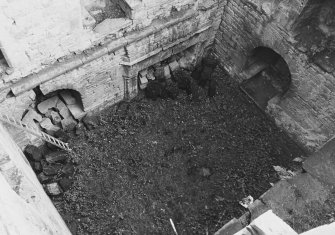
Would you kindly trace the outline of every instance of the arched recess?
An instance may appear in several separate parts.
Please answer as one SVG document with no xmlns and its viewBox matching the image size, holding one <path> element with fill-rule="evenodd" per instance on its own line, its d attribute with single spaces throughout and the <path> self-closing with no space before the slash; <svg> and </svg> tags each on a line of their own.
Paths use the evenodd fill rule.
<svg viewBox="0 0 335 235">
<path fill-rule="evenodd" d="M 38 122 L 41 127 L 47 131 L 51 133 L 60 128 L 65 130 L 72 129 L 76 126 L 78 122 L 85 114 L 82 101 L 81 95 L 78 91 L 70 89 L 62 89 L 53 91 L 45 95 L 37 88 L 34 89 L 36 96 L 36 110 L 40 116 L 38 118 L 34 118 L 35 123 Z"/>
<path fill-rule="evenodd" d="M 246 80 L 241 83 L 241 88 L 261 109 L 265 110 L 269 101 L 270 100 L 275 97 L 280 97 L 284 95 L 289 89 L 292 81 L 290 68 L 287 63 L 282 56 L 269 47 L 260 46 L 253 49 L 249 54 L 246 60 L 243 71 Z"/>
<path fill-rule="evenodd" d="M 80 84 L 76 84 L 72 81 L 64 82 L 63 80 L 59 81 L 52 80 L 48 82 L 40 85 L 39 88 L 43 96 L 50 96 L 50 94 L 53 94 L 63 90 L 67 90 L 71 91 L 80 102 L 84 111 L 88 108 L 89 105 L 85 101 L 85 92 L 86 91 L 81 88 L 79 88 Z"/>
</svg>

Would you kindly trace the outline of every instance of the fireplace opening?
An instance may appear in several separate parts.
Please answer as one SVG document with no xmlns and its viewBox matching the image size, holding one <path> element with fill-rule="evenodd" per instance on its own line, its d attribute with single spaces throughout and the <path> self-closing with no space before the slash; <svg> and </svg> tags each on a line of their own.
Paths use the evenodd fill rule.
<svg viewBox="0 0 335 235">
<path fill-rule="evenodd" d="M 288 90 L 290 86 L 291 82 L 291 74 L 288 65 L 284 59 L 277 53 L 273 50 L 269 48 L 265 47 L 258 47 L 253 49 L 247 59 L 244 67 L 243 74 L 246 79 L 241 83 L 241 88 L 261 109 L 265 110 L 269 101 L 275 97 L 280 97 L 284 95 Z"/>
</svg>

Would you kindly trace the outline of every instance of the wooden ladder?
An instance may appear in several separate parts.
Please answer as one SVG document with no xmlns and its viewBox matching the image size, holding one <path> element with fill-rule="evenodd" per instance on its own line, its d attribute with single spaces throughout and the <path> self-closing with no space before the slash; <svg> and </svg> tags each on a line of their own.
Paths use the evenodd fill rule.
<svg viewBox="0 0 335 235">
<path fill-rule="evenodd" d="M 42 139 L 47 142 L 60 148 L 67 151 L 71 152 L 72 150 L 69 146 L 69 144 L 62 141 L 50 135 L 49 135 L 38 129 L 21 122 L 21 121 L 16 120 L 13 118 L 9 117 L 6 115 L 0 115 L 0 121 L 2 121 L 13 126 L 30 133 Z"/>
</svg>

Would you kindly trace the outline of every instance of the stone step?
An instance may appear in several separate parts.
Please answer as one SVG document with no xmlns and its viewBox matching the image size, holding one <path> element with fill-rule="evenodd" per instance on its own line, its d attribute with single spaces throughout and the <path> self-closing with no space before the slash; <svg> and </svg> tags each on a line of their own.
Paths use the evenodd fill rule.
<svg viewBox="0 0 335 235">
<path fill-rule="evenodd" d="M 310 157 L 303 163 L 303 167 L 305 171 L 322 181 L 331 185 L 335 186 L 335 139 L 332 139 L 323 146 L 320 150 L 315 153 Z"/>
<path fill-rule="evenodd" d="M 294 224 L 300 228 L 309 228 L 310 225 L 315 219 L 313 215 L 315 209 L 322 210 L 324 202 L 332 195 L 333 188 L 320 181 L 308 173 L 303 173 L 305 174 L 298 175 L 289 180 L 281 181 L 261 196 L 260 200 L 265 204 L 272 209 L 274 213 L 284 220 Z M 299 221 L 296 220 L 300 217 Z"/>
<path fill-rule="evenodd" d="M 290 179 L 280 181 L 277 183 L 257 200 L 248 207 L 249 211 L 239 219 L 234 219 L 227 224 L 215 234 L 220 235 L 231 234 L 240 228 L 246 226 L 243 222 L 245 217 L 249 218 L 249 221 L 254 221 L 266 211 L 271 210 L 284 221 L 293 226 L 299 233 L 313 228 L 318 216 L 333 213 L 333 207 L 335 195 L 334 187 L 322 181 L 308 173 L 302 173 Z"/>
</svg>

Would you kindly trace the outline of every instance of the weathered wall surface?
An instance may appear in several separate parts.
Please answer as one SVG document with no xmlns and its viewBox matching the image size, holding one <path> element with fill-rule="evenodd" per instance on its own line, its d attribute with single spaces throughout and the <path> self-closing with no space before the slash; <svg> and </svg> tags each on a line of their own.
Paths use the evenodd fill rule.
<svg viewBox="0 0 335 235">
<path fill-rule="evenodd" d="M 71 1 L 61 0 L 18 0 L 14 1 L 2 0 L 0 2 L 1 9 L 0 12 L 0 29 L 1 35 L 0 42 L 0 46 L 5 53 L 7 61 L 13 67 L 14 73 L 9 75 L 3 74 L 2 78 L 5 82 L 13 80 L 16 81 L 28 75 L 32 72 L 36 72 L 56 62 L 58 59 L 80 53 L 85 49 L 91 48 L 111 38 L 119 38 L 135 30 L 141 30 L 149 26 L 154 22 L 159 20 L 168 21 L 171 16 L 179 13 L 181 15 L 190 11 L 198 12 L 202 17 L 201 21 L 208 21 L 207 13 L 213 14 L 213 9 L 219 5 L 215 0 L 208 1 L 198 0 L 169 0 L 151 1 L 129 0 L 119 1 L 121 5 L 126 5 L 130 12 L 126 16 L 125 20 L 117 19 L 111 19 L 100 25 L 87 25 L 87 18 L 91 17 L 85 8 L 90 1 L 93 9 L 102 4 L 106 0 L 100 1 L 96 1 L 92 0 L 88 1 L 78 0 Z"/>
<path fill-rule="evenodd" d="M 1 34 L 0 42 L 1 46 L 6 52 L 9 63 L 13 65 L 15 73 L 6 79 L 12 79 L 28 75 L 30 72 L 39 70 L 43 66 L 52 63 L 57 59 L 72 52 L 84 49 L 89 46 L 89 39 L 83 30 L 81 13 L 80 0 L 75 0 L 71 1 L 61 0 L 54 1 L 50 0 L 20 0 L 12 1 L 2 0 L 0 3 L 0 30 Z"/>
<path fill-rule="evenodd" d="M 16 144 L 11 138 L 4 127 L 0 123 L 0 185 L 1 189 L 0 200 L 1 209 L 0 214 L 0 233 L 5 235 L 16 234 L 57 234 L 62 235 L 71 234 L 61 217 L 44 191 L 31 167 L 23 154 Z"/>
<path fill-rule="evenodd" d="M 244 68 L 245 62 L 251 51 L 258 46 L 263 46 L 271 48 L 283 57 L 289 66 L 292 77 L 292 83 L 289 90 L 281 99 L 273 100 L 268 104 L 268 113 L 275 118 L 276 122 L 281 126 L 308 150 L 313 151 L 319 147 L 335 134 L 334 128 L 335 108 L 334 110 L 335 97 L 333 93 L 335 89 L 334 77 L 334 73 L 327 73 L 314 64 L 309 61 L 306 53 L 298 45 L 293 32 L 293 26 L 306 5 L 306 1 L 290 1 L 284 0 L 280 1 L 268 0 L 228 0 L 224 1 L 223 18 L 221 25 L 216 37 L 215 49 L 225 68 L 239 81 L 247 79 L 242 73 Z"/>
<path fill-rule="evenodd" d="M 0 72 L 0 112 L 14 116 L 21 120 L 24 114 L 24 107 L 34 107 L 35 103 L 34 99 L 19 98 L 33 96 L 32 89 L 38 87 L 44 95 L 60 89 L 70 89 L 80 92 L 85 111 L 90 111 L 113 104 L 121 100 L 134 97 L 137 93 L 137 76 L 140 71 L 191 48 L 196 57 L 200 56 L 214 41 L 216 31 L 221 21 L 222 9 L 222 2 L 215 0 L 206 1 L 202 0 L 163 0 L 155 1 L 125 0 L 119 1 L 122 8 L 126 10 L 125 18 L 107 18 L 98 24 L 93 16 L 89 15 L 88 1 L 81 1 L 77 0 L 69 2 L 61 0 L 35 1 L 11 1 L 1 0 L 0 18 L 5 21 L 0 21 L 0 39 L 1 48 L 12 71 L 8 73 Z M 92 0 L 91 4 L 99 6 L 104 5 L 104 1 Z"/>
</svg>

